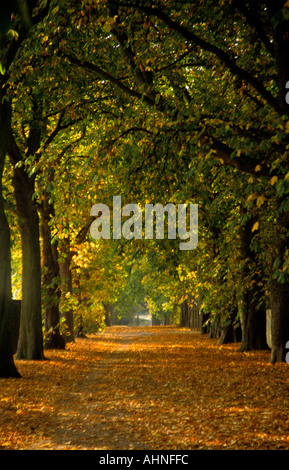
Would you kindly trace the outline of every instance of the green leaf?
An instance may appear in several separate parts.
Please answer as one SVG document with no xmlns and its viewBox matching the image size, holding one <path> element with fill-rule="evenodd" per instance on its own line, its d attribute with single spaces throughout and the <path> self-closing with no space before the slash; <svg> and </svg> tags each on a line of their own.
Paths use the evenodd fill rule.
<svg viewBox="0 0 289 470">
<path fill-rule="evenodd" d="M 4 75 L 6 71 L 5 68 L 1 62 L 0 63 L 0 74 L 3 75 Z"/>
</svg>

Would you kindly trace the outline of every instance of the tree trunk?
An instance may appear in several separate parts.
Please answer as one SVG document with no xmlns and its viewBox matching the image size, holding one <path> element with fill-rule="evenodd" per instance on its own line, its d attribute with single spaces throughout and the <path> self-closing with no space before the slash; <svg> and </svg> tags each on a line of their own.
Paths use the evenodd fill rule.
<svg viewBox="0 0 289 470">
<path fill-rule="evenodd" d="M 288 300 L 289 284 L 288 275 L 283 281 L 283 283 L 279 280 L 273 277 L 270 284 L 271 320 L 271 335 L 272 339 L 271 356 L 271 363 L 284 362 L 286 353 L 285 345 L 289 338 L 289 304 Z M 288 20 L 285 15 L 281 16 L 273 31 L 274 33 L 273 42 L 277 73 L 276 75 L 279 91 L 279 102 L 284 114 L 288 116 L 289 112 L 289 104 L 286 100 L 286 92 L 287 94 L 286 84 L 289 80 L 289 64 L 288 57 L 289 51 L 288 28 Z M 283 261 L 286 249 L 289 247 L 289 238 L 287 234 L 289 227 L 289 212 L 280 215 L 277 220 L 279 229 L 275 236 L 275 251 L 276 257 Z M 285 1 L 281 0 L 275 0 L 275 2 L 268 2 L 271 19 L 283 10 Z M 283 201 L 280 198 L 279 203 L 279 209 Z M 278 267 L 282 273 L 282 264 Z"/>
<path fill-rule="evenodd" d="M 187 327 L 189 324 L 188 304 L 188 303 L 186 299 L 182 302 L 181 307 L 181 311 L 180 326 L 183 327 Z"/>
<path fill-rule="evenodd" d="M 218 343 L 218 344 L 222 344 L 235 343 L 240 342 L 242 337 L 241 333 L 241 329 L 240 325 L 236 325 L 236 326 L 232 323 L 228 324 L 230 325 L 224 326 L 222 327 L 220 331 L 220 337 Z"/>
<path fill-rule="evenodd" d="M 285 346 L 289 338 L 289 308 L 288 304 L 289 282 L 284 282 L 283 284 L 275 280 L 272 280 L 271 285 L 271 332 L 272 340 L 271 357 L 270 359 L 273 364 L 277 362 L 285 362 L 286 351 Z"/>
<path fill-rule="evenodd" d="M 42 319 L 41 306 L 41 262 L 40 251 L 39 228 L 39 219 L 36 206 L 36 202 L 33 198 L 34 194 L 34 178 L 29 176 L 25 171 L 23 166 L 14 168 L 13 184 L 16 203 L 16 208 L 18 216 L 21 235 L 22 249 L 22 295 L 21 312 L 19 340 L 17 354 L 17 358 L 24 359 L 42 360 L 44 358 L 43 351 Z"/>
<path fill-rule="evenodd" d="M 243 279 L 245 285 L 243 294 L 242 317 L 242 341 L 240 349 L 241 352 L 247 351 L 268 349 L 266 338 L 266 312 L 265 289 L 265 285 L 262 274 L 263 271 L 258 264 L 258 258 L 256 252 L 251 248 L 252 236 L 252 228 L 258 217 L 252 217 L 246 221 L 240 232 L 241 246 L 241 252 L 245 262 L 243 273 Z M 245 209 L 242 207 L 242 213 L 245 214 Z"/>
<path fill-rule="evenodd" d="M 105 312 L 105 325 L 109 327 L 110 326 L 112 326 L 112 305 L 108 303 L 103 303 L 104 308 Z"/>
<path fill-rule="evenodd" d="M 158 326 L 160 325 L 160 321 L 158 317 L 156 315 L 152 314 L 152 326 Z"/>
<path fill-rule="evenodd" d="M 17 349 L 19 337 L 20 320 L 21 314 L 21 300 L 16 300 L 12 299 L 12 325 L 13 323 L 12 332 L 12 333 L 13 354 L 17 354 Z"/>
<path fill-rule="evenodd" d="M 220 337 L 221 333 L 221 329 L 220 325 L 221 319 L 220 313 L 219 315 L 216 315 L 212 313 L 209 314 L 208 331 L 208 335 L 209 339 L 215 339 Z"/>
<path fill-rule="evenodd" d="M 240 349 L 241 352 L 255 350 L 264 350 L 269 349 L 266 339 L 266 305 L 264 299 L 261 304 L 262 305 L 258 305 L 258 302 L 254 296 L 254 292 L 247 292 L 244 296 L 244 307 L 242 323 L 242 341 Z"/>
<path fill-rule="evenodd" d="M 210 317 L 210 314 L 208 313 L 204 313 L 201 309 L 200 314 L 200 333 L 203 334 L 207 334 L 209 330 L 208 326 L 208 322 Z"/>
<path fill-rule="evenodd" d="M 71 264 L 72 254 L 70 250 L 70 242 L 69 238 L 65 238 L 59 242 L 59 265 L 61 281 L 61 292 L 63 300 L 67 294 L 72 295 L 72 275 L 70 266 Z M 70 307 L 63 310 L 62 315 L 65 321 L 64 328 L 64 334 L 66 342 L 75 342 L 74 332 L 74 328 L 73 309 Z"/>
<path fill-rule="evenodd" d="M 0 378 L 15 377 L 21 377 L 15 365 L 13 355 L 13 324 L 11 320 L 12 310 L 11 275 L 10 232 L 4 208 L 4 203 L 2 191 L 2 178 L 9 139 L 11 122 L 11 111 L 10 102 L 3 100 L 3 90 L 2 83 L 0 83 Z"/>
<path fill-rule="evenodd" d="M 44 328 L 45 332 L 45 340 L 44 344 L 47 349 L 65 349 L 65 341 L 60 331 L 60 313 L 59 309 L 60 299 L 60 277 L 58 259 L 57 242 L 52 243 L 52 238 L 50 224 L 51 217 L 54 215 L 53 207 L 49 203 L 49 196 L 45 191 L 43 197 L 40 207 L 41 221 L 41 229 L 43 248 L 43 288 L 45 296 Z"/>
<path fill-rule="evenodd" d="M 286 351 L 285 346 L 289 338 L 289 304 L 288 300 L 289 286 L 288 274 L 282 281 L 274 276 L 274 271 L 272 267 L 272 275 L 270 285 L 271 320 L 271 339 L 272 343 L 271 352 L 271 363 L 281 362 L 285 362 Z M 278 235 L 276 236 L 274 245 L 276 257 L 280 259 L 279 271 L 282 273 L 283 260 L 286 259 L 285 252 L 289 245 L 287 236 L 289 225 L 289 213 L 285 213 L 278 218 Z"/>
<path fill-rule="evenodd" d="M 75 329 L 74 327 L 75 332 L 75 336 L 79 338 L 86 338 L 86 334 L 84 321 L 82 313 L 82 300 L 81 296 L 80 279 L 80 275 L 79 273 L 75 276 L 74 280 L 75 286 L 77 293 L 78 310 L 75 317 Z"/>
<path fill-rule="evenodd" d="M 219 344 L 235 343 L 241 341 L 241 327 L 237 319 L 238 315 L 238 310 L 237 306 L 235 307 L 234 307 L 229 319 L 227 321 L 225 325 L 222 320 L 221 318 L 219 329 L 220 327 L 220 337 L 218 343 Z"/>
</svg>

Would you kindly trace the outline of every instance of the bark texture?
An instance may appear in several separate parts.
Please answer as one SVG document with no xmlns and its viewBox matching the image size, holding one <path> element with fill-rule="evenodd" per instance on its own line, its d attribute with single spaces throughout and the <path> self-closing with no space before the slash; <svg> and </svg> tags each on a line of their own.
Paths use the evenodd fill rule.
<svg viewBox="0 0 289 470">
<path fill-rule="evenodd" d="M 11 127 L 11 113 L 10 102 L 4 99 L 3 86 L 1 82 L 0 91 L 0 378 L 13 377 L 21 377 L 15 365 L 13 357 L 13 339 L 12 304 L 11 281 L 11 263 L 10 240 L 10 232 L 8 223 L 5 212 L 2 188 L 2 178 Z"/>
<path fill-rule="evenodd" d="M 40 360 L 44 358 L 43 349 L 42 319 L 41 298 L 41 264 L 39 230 L 39 219 L 34 194 L 35 190 L 34 185 L 34 178 L 29 177 L 23 166 L 14 168 L 13 184 L 20 229 L 22 246 L 22 299 L 21 310 L 20 331 L 17 355 L 17 359 L 29 359 Z"/>
<path fill-rule="evenodd" d="M 60 328 L 60 274 L 59 269 L 57 243 L 56 241 L 52 242 L 52 237 L 50 224 L 51 218 L 54 214 L 53 206 L 49 202 L 49 194 L 44 192 L 40 206 L 41 220 L 41 229 L 43 248 L 43 292 L 45 296 L 44 325 L 45 333 L 45 347 L 48 349 L 65 349 L 65 340 L 61 333 Z"/>
</svg>

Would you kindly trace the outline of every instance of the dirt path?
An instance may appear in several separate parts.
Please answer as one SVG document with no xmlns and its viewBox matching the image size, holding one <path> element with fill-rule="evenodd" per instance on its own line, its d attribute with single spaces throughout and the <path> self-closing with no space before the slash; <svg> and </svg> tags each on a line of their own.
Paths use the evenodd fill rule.
<svg viewBox="0 0 289 470">
<path fill-rule="evenodd" d="M 91 336 L 87 339 L 78 340 L 65 351 L 47 351 L 48 362 L 19 361 L 17 365 L 23 375 L 22 379 L 2 380 L 0 392 L 0 448 L 14 449 L 147 450 L 242 449 L 289 449 L 289 376 L 287 364 L 269 365 L 269 352 L 239 353 L 237 345 L 219 346 L 216 341 L 189 330 L 165 327 L 133 328 L 121 327 L 111 327 L 103 333 Z"/>
<path fill-rule="evenodd" d="M 134 439 L 127 426 L 128 410 L 120 404 L 122 396 L 125 393 L 125 401 L 131 394 L 131 390 L 126 389 L 127 383 L 125 379 L 118 375 L 129 361 L 131 342 L 137 337 L 148 334 L 144 332 L 133 332 L 124 328 L 111 328 L 102 335 L 102 340 L 108 340 L 109 348 L 108 357 L 99 361 L 97 367 L 93 368 L 81 383 L 78 390 L 71 393 L 69 399 L 67 416 L 59 420 L 56 435 L 57 449 L 68 448 L 95 449 L 101 450 L 110 449 L 141 449 L 145 448 L 142 443 Z M 114 338 L 113 343 L 110 338 Z"/>
</svg>

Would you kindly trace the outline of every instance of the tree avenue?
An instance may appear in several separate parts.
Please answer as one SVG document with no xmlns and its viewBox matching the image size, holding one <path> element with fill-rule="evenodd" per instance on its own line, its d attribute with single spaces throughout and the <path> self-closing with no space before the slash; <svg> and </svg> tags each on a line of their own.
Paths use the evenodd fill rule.
<svg viewBox="0 0 289 470">
<path fill-rule="evenodd" d="M 19 338 L 16 358 L 44 359 L 46 347 L 62 348 L 77 335 L 98 330 L 132 312 L 148 308 L 157 321 L 172 322 L 188 326 L 188 309 L 198 305 L 201 329 L 221 342 L 240 341 L 240 351 L 269 348 L 266 333 L 266 311 L 271 311 L 271 363 L 284 362 L 289 334 L 288 290 L 289 286 L 288 114 L 289 52 L 289 6 L 285 0 L 248 2 L 244 0 L 195 2 L 167 1 L 102 0 L 75 2 L 68 0 L 35 1 L 25 0 L 7 8 L 1 30 L 0 73 L 1 86 L 0 123 L 0 377 L 19 376 L 13 360 L 13 344 Z M 113 214 L 113 201 L 118 195 L 126 208 L 135 203 L 140 207 L 159 204 L 175 206 L 198 204 L 198 245 L 191 250 L 180 250 L 177 239 L 146 237 L 141 228 L 137 238 L 109 236 L 111 224 L 107 224 L 104 240 L 91 237 L 90 227 L 99 227 L 103 221 L 91 207 L 105 207 Z M 16 327 L 15 300 L 21 300 L 20 329 Z M 124 226 L 128 227 L 128 214 L 123 214 Z"/>
</svg>

